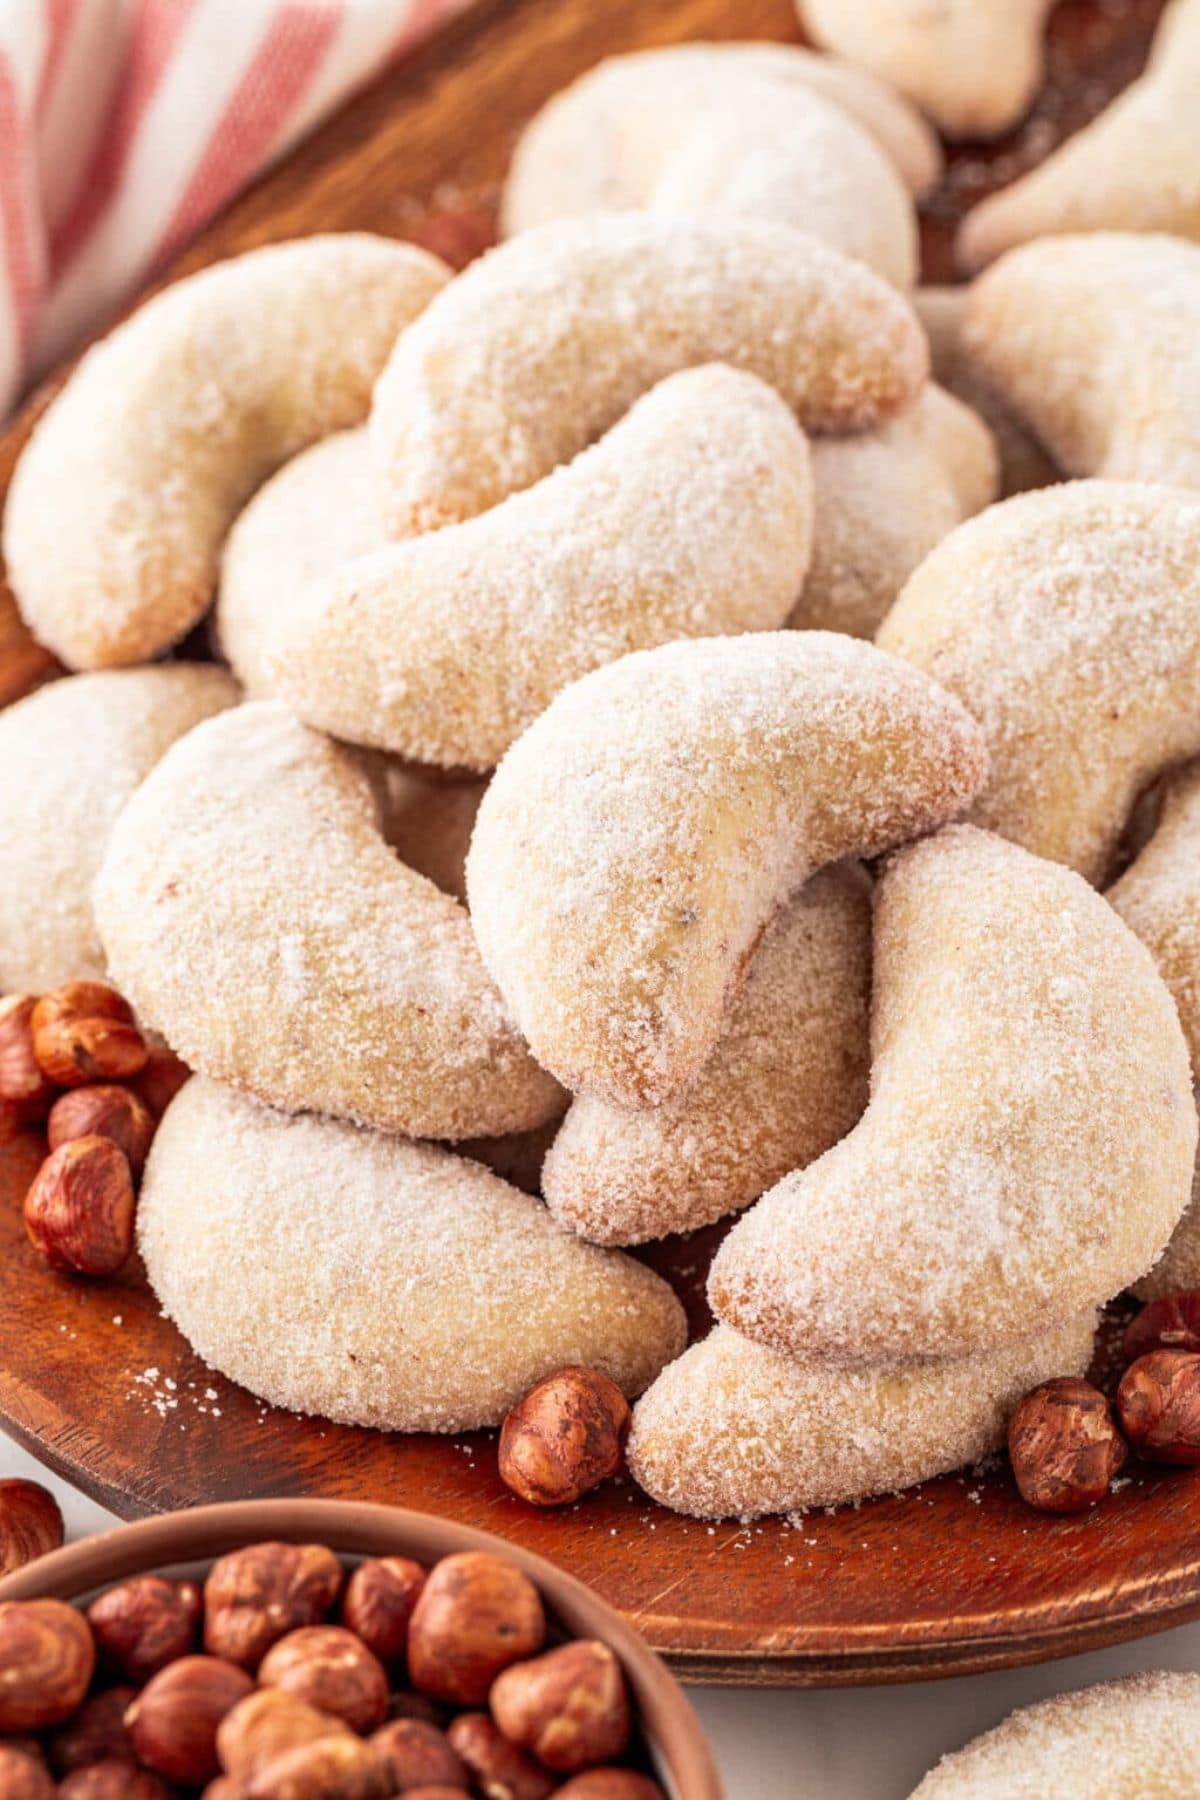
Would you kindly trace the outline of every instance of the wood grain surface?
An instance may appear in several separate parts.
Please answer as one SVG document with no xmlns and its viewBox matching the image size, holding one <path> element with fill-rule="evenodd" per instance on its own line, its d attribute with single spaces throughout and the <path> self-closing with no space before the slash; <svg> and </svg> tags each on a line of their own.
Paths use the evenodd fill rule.
<svg viewBox="0 0 1200 1800">
<path fill-rule="evenodd" d="M 1027 1511 L 1002 1472 L 945 1478 L 902 1496 L 798 1520 L 709 1526 L 659 1510 L 629 1484 L 612 1486 L 562 1514 L 537 1514 L 511 1497 L 497 1480 L 493 1442 L 484 1434 L 451 1441 L 347 1429 L 274 1411 L 205 1368 L 160 1315 L 139 1271 L 108 1282 L 72 1282 L 47 1272 L 24 1241 L 19 1203 L 41 1149 L 25 1132 L 0 1147 L 0 1424 L 73 1482 L 126 1517 L 217 1499 L 307 1495 L 391 1501 L 484 1527 L 552 1558 L 612 1599 L 687 1678 L 738 1684 L 856 1683 L 982 1670 L 1094 1647 L 1200 1615 L 1200 1478 L 1137 1471 L 1105 1507 L 1079 1519 L 1050 1520 Z M 461 262 L 489 241 L 497 187 L 519 126 L 547 95 L 607 52 L 681 38 L 796 37 L 790 0 L 485 0 L 471 16 L 372 88 L 223 216 L 169 274 L 259 243 L 322 229 L 363 228 L 417 239 Z M 926 276 L 951 278 L 951 231 L 967 205 L 1039 158 L 1138 71 L 1160 6 L 1157 0 L 1066 0 L 1051 22 L 1051 78 L 1029 122 L 998 146 L 959 148 L 923 219 Z M 53 669 L 0 596 L 0 703 Z M 648 1257 L 677 1283 L 702 1325 L 700 1290 L 717 1231 L 660 1246 Z M 0 440 L 0 483 L 5 482 L 45 391 Z"/>
</svg>

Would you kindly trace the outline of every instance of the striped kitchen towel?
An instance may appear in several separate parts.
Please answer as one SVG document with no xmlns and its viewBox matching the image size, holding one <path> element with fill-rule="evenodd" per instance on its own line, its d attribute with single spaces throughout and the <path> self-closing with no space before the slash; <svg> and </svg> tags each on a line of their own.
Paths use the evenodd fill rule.
<svg viewBox="0 0 1200 1800">
<path fill-rule="evenodd" d="M 0 416 L 7 412 L 27 382 L 76 345 L 90 326 L 185 243 L 214 212 L 353 90 L 469 0 L 0 0 Z"/>
</svg>

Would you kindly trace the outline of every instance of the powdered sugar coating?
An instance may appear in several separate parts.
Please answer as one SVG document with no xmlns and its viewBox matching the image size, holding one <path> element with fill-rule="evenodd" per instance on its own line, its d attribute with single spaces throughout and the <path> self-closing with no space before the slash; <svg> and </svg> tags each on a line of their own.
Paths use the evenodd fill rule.
<svg viewBox="0 0 1200 1800">
<path fill-rule="evenodd" d="M 928 0 L 796 0 L 798 17 L 813 39 L 889 83 L 929 115 L 948 137 L 986 137 L 999 134 L 1017 122 L 1028 109 L 1043 75 L 1043 23 L 1056 0 L 942 0 L 932 6 Z"/>
<path fill-rule="evenodd" d="M 667 1283 L 633 1260 L 584 1245 L 557 1226 L 542 1206 L 476 1164 L 442 1150 L 311 1117 L 289 1117 L 197 1077 L 174 1100 L 159 1129 L 145 1172 L 138 1209 L 138 1240 L 152 1287 L 163 1308 L 206 1361 L 272 1404 L 382 1429 L 450 1431 L 494 1425 L 533 1381 L 568 1362 L 599 1366 L 631 1394 L 639 1392 L 686 1340 L 683 1311 Z"/>
<path fill-rule="evenodd" d="M 747 58 L 744 46 L 683 45 L 609 58 L 553 97 L 525 129 L 517 145 L 503 196 L 504 230 L 510 234 L 563 217 L 632 209 L 671 213 L 717 212 L 770 219 L 810 232 L 904 289 L 915 281 L 918 257 L 916 211 L 904 179 L 874 136 L 842 106 L 791 75 L 790 50 L 783 48 L 779 57 Z M 781 78 L 772 71 L 781 65 L 790 72 Z"/>
<path fill-rule="evenodd" d="M 911 1800 L 1064 1800 L 1197 1800 L 1200 1788 L 1200 1675 L 1180 1672 L 1143 1673 L 1058 1696 L 1015 1711 L 1002 1724 L 942 1759 L 915 1789 Z"/>
<path fill-rule="evenodd" d="M 915 396 L 927 372 L 926 342 L 905 300 L 869 270 L 808 235 L 770 221 L 713 216 L 689 218 L 630 213 L 558 221 L 521 234 L 470 265 L 400 338 L 375 390 L 370 429 L 389 530 L 398 537 L 472 517 L 569 460 L 615 423 L 647 388 L 683 367 L 711 361 L 729 362 L 774 386 L 809 430 L 859 430 L 892 415 Z"/>
<path fill-rule="evenodd" d="M 735 1226 L 713 1259 L 708 1295 L 720 1320 L 781 1351 L 858 1361 L 903 1356 L 962 1356 L 1016 1342 L 1118 1292 L 1156 1262 L 1188 1202 L 1198 1131 L 1187 1050 L 1171 1001 L 1147 951 L 1104 900 L 1077 875 L 972 826 L 954 826 L 895 855 L 878 885 L 875 902 L 871 1101 L 856 1129 L 809 1169 L 785 1177 Z"/>
<path fill-rule="evenodd" d="M 939 387 L 928 383 L 911 409 L 872 431 L 851 437 L 817 439 L 813 445 L 815 528 L 811 565 L 800 598 L 788 621 L 793 627 L 835 630 L 871 638 L 910 574 L 930 550 L 958 524 L 996 499 L 999 477 L 997 454 L 989 429 L 974 412 Z"/>
<path fill-rule="evenodd" d="M 223 565 L 220 619 L 223 643 L 254 686 L 283 698 L 307 722 L 344 738 L 442 767 L 487 770 L 568 682 L 628 652 L 685 637 L 777 628 L 786 620 L 804 579 L 812 538 L 812 485 L 807 440 L 779 396 L 754 376 L 714 365 L 685 370 L 655 386 L 603 439 L 538 483 L 461 525 L 388 546 L 379 519 L 373 551 L 336 561 L 358 525 L 325 525 L 341 494 L 371 491 L 365 434 L 326 441 L 289 466 L 255 498 L 231 533 Z"/>
<path fill-rule="evenodd" d="M 1091 1312 L 1019 1343 L 958 1359 L 882 1362 L 858 1369 L 781 1355 L 721 1325 L 664 1370 L 636 1407 L 628 1451 L 631 1473 L 653 1498 L 676 1511 L 706 1518 L 743 1518 L 840 1504 L 903 1488 L 980 1459 L 1003 1443 L 1008 1414 L 1029 1388 L 1052 1376 L 1084 1373 L 1089 1362 L 1094 1316 Z"/>
<path fill-rule="evenodd" d="M 1102 113 L 1009 187 L 985 197 L 963 221 L 956 245 L 961 266 L 975 271 L 1017 244 L 1045 236 L 1094 230 L 1155 231 L 1193 238 L 1200 236 L 1200 118 L 1194 100 L 1200 85 L 1200 0 L 1176 0 L 1163 12 L 1145 73 L 1117 96 Z"/>
<path fill-rule="evenodd" d="M 1134 483 L 1078 482 L 1017 496 L 954 529 L 915 572 L 876 635 L 879 646 L 914 663 L 955 693 L 984 728 L 991 760 L 991 782 L 973 810 L 976 821 L 1051 859 L 1067 863 L 1098 883 L 1105 878 L 1122 829 L 1140 791 L 1165 767 L 1200 751 L 1200 496 Z"/>
<path fill-rule="evenodd" d="M 38 638 L 70 666 L 94 668 L 148 659 L 181 637 L 204 612 L 214 589 L 220 545 L 234 516 L 260 481 L 308 443 L 365 417 L 373 383 L 399 331 L 424 307 L 449 273 L 439 261 L 417 248 L 362 234 L 318 236 L 253 251 L 180 281 L 149 301 L 86 355 L 42 416 L 15 468 L 4 516 L 4 553 L 9 578 L 24 618 Z"/>
<path fill-rule="evenodd" d="M 575 1099 L 544 1164 L 541 1189 L 553 1214 L 590 1241 L 609 1244 L 637 1243 L 705 1225 L 747 1205 L 786 1172 L 811 1162 L 852 1127 L 867 1102 L 871 906 L 869 883 L 860 867 L 844 866 L 819 872 L 768 924 L 713 1054 L 683 1097 L 651 1109 L 629 1112 L 590 1095 Z"/>
<path fill-rule="evenodd" d="M 94 892 L 97 921 L 114 979 L 139 1013 L 192 1067 L 289 1110 L 315 1110 L 410 1135 L 453 1138 L 524 1129 L 554 1114 L 557 1086 L 533 1062 L 479 960 L 467 915 L 456 902 L 399 862 L 380 836 L 369 780 L 348 754 L 305 728 L 274 702 L 253 702 L 209 722 L 175 745 L 131 800 L 115 826 Z"/>
<path fill-rule="evenodd" d="M 571 1088 L 626 1106 L 659 1105 L 684 1092 L 712 1053 L 760 935 L 780 905 L 820 866 L 849 855 L 871 856 L 957 815 L 981 787 L 987 771 L 979 731 L 964 710 L 935 683 L 865 644 L 834 634 L 781 632 L 680 642 L 624 658 L 568 687 L 508 752 L 481 803 L 468 860 L 468 889 L 474 928 L 484 957 L 540 1061 Z"/>
<path fill-rule="evenodd" d="M 1200 487 L 1200 246 L 1154 233 L 1097 232 L 1041 239 L 1007 253 L 973 284 L 968 304 L 966 342 L 976 368 L 1009 408 L 1037 435 L 1066 473 Z"/>
<path fill-rule="evenodd" d="M 90 890 L 114 821 L 132 793 L 171 743 L 201 720 L 237 702 L 238 688 L 230 675 L 219 668 L 180 663 L 161 667 L 68 677 L 50 684 L 0 712 L 0 976 L 0 991 L 38 992 L 79 977 L 104 975 L 105 961 L 93 918 Z"/>
</svg>

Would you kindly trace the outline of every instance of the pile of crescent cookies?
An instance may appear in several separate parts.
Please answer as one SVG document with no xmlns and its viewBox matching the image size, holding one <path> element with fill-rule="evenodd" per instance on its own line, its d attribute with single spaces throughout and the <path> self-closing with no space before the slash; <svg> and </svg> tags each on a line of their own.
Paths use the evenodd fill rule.
<svg viewBox="0 0 1200 1800">
<path fill-rule="evenodd" d="M 206 1362 L 274 1404 L 393 1431 L 492 1427 L 535 1380 L 567 1364 L 601 1368 L 637 1401 L 628 1457 L 636 1481 L 664 1505 L 707 1518 L 789 1512 L 900 1488 L 989 1453 L 1030 1387 L 1087 1368 L 1100 1304 L 1200 1285 L 1200 1204 L 1192 1208 L 1200 1006 L 1200 542 L 1200 0 L 1169 7 L 1146 73 L 1084 131 L 965 220 L 959 248 L 970 286 L 917 291 L 916 202 L 940 176 L 937 134 L 998 132 L 1033 98 L 1048 4 L 918 9 L 888 0 L 808 0 L 804 22 L 840 56 L 773 44 L 691 45 L 610 59 L 550 101 L 520 141 L 503 200 L 503 242 L 458 275 L 415 246 L 350 233 L 259 249 L 169 286 L 88 352 L 42 415 L 14 472 L 3 525 L 8 576 L 25 621 L 70 671 L 0 714 L 0 992 L 106 975 L 194 1074 L 166 1111 L 143 1176 L 137 1241 L 159 1302 Z M 692 1346 L 672 1287 L 624 1249 L 725 1220 L 708 1287 L 716 1328 Z M 1001 24 L 994 51 L 957 44 L 940 10 Z M 168 656 L 210 611 L 214 662 Z"/>
</svg>

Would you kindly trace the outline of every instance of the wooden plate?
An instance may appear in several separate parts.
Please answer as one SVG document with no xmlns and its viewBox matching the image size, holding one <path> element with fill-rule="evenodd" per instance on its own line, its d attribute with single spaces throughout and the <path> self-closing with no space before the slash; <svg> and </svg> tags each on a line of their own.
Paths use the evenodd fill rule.
<svg viewBox="0 0 1200 1800">
<path fill-rule="evenodd" d="M 1183 1474 L 1134 1475 L 1099 1512 L 1079 1519 L 1051 1520 L 1027 1512 L 1002 1474 L 945 1478 L 902 1496 L 797 1521 L 711 1527 L 663 1512 L 629 1485 L 611 1488 L 563 1514 L 539 1515 L 512 1499 L 498 1482 L 489 1438 L 389 1437 L 274 1412 L 203 1367 L 158 1310 L 138 1272 L 110 1282 L 69 1283 L 44 1269 L 24 1242 L 18 1202 L 42 1152 L 30 1134 L 0 1149 L 0 1423 L 74 1483 L 127 1517 L 219 1499 L 310 1495 L 406 1504 L 496 1532 L 554 1559 L 614 1601 L 688 1679 L 769 1685 L 874 1682 L 982 1670 L 1088 1649 L 1200 1615 L 1200 1481 Z M 656 6 L 597 0 L 485 0 L 467 20 L 363 96 L 221 219 L 177 266 L 182 270 L 264 241 L 320 229 L 362 228 L 418 238 L 461 261 L 488 239 L 497 183 L 519 124 L 553 90 L 608 51 L 679 38 L 796 35 L 789 0 L 679 0 Z M 1053 16 L 1051 80 L 1031 121 L 998 147 L 959 149 L 923 223 L 928 278 L 949 278 L 951 230 L 966 205 L 1034 160 L 1138 71 L 1159 6 L 1157 0 L 1068 0 Z M 0 595 L 0 701 L 20 692 L 49 667 Z M 701 1325 L 697 1295 L 716 1234 L 660 1245 L 651 1257 L 687 1296 Z M 6 479 L 37 405 L 0 440 L 0 479 Z"/>
</svg>

